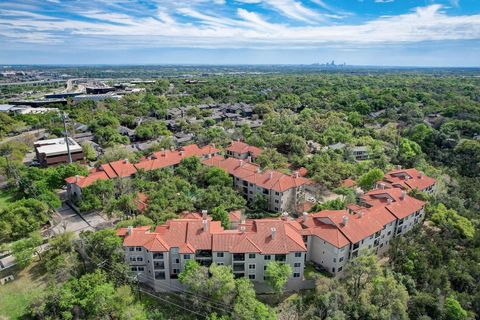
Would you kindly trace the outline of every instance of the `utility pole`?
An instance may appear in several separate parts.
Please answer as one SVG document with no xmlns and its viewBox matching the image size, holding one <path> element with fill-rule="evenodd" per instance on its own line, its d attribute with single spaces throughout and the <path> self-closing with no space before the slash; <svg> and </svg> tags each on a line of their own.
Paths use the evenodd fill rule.
<svg viewBox="0 0 480 320">
<path fill-rule="evenodd" d="M 69 144 L 68 135 L 66 123 L 67 114 L 64 111 L 62 114 L 62 118 L 64 127 L 65 143 L 66 142 L 68 157 L 68 163 L 72 163 L 72 159 Z"/>
</svg>

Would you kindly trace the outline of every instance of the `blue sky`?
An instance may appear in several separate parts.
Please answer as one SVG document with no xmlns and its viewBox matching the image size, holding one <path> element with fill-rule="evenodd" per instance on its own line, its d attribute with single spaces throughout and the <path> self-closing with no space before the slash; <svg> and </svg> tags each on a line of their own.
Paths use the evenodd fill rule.
<svg viewBox="0 0 480 320">
<path fill-rule="evenodd" d="M 184 0 L 67 0 L 14 0 L 1 0 L 0 5 L 0 64 L 260 64 L 306 64 L 329 61 L 360 65 L 432 66 L 480 66 L 480 0 Z"/>
</svg>

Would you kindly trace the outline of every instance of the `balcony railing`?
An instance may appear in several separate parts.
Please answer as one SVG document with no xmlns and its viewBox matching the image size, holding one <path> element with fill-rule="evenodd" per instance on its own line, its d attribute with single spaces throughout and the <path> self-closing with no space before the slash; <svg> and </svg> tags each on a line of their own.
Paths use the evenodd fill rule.
<svg viewBox="0 0 480 320">
<path fill-rule="evenodd" d="M 233 264 L 233 270 L 234 272 L 245 271 L 245 265 L 243 264 Z"/>
</svg>

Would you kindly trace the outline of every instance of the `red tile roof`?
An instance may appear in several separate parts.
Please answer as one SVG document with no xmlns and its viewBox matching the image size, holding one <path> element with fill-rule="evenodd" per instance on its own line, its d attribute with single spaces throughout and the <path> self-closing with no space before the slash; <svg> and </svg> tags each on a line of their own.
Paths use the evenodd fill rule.
<svg viewBox="0 0 480 320">
<path fill-rule="evenodd" d="M 263 151 L 262 149 L 254 146 L 249 145 L 243 142 L 237 141 L 233 141 L 225 150 L 241 154 L 248 153 L 253 157 L 258 157 Z"/>
<path fill-rule="evenodd" d="M 148 196 L 146 194 L 139 192 L 136 197 L 134 201 L 135 201 L 136 207 L 138 211 L 143 212 L 147 207 Z"/>
<path fill-rule="evenodd" d="M 362 201 L 367 204 L 374 207 L 377 206 L 383 206 L 396 217 L 399 219 L 402 219 L 420 210 L 425 206 L 425 202 L 414 198 L 410 196 L 404 191 L 397 188 L 391 189 L 379 189 L 373 190 L 367 193 L 361 197 Z M 391 198 L 391 203 L 388 202 L 387 198 Z"/>
<path fill-rule="evenodd" d="M 417 189 L 421 191 L 435 184 L 436 180 L 433 178 L 424 175 L 414 168 L 408 169 L 402 169 L 391 171 L 385 174 L 384 179 L 387 183 L 395 187 L 400 187 L 406 189 Z"/>
<path fill-rule="evenodd" d="M 70 177 L 64 180 L 68 183 L 76 184 L 81 188 L 87 187 L 97 180 L 111 179 L 118 177 L 129 177 L 135 173 L 140 169 L 147 170 L 145 171 L 168 167 L 179 164 L 181 160 L 190 156 L 211 157 L 220 151 L 213 146 L 207 146 L 200 148 L 194 144 L 179 148 L 178 150 L 167 150 L 154 153 L 150 158 L 143 158 L 136 164 L 132 164 L 125 160 L 121 160 L 101 165 L 100 167 L 91 171 L 87 177 L 82 177 L 78 180 L 74 177 Z"/>
<path fill-rule="evenodd" d="M 305 222 L 302 217 L 297 220 L 300 221 L 305 229 L 301 231 L 303 235 L 309 235 L 316 236 L 321 239 L 325 241 L 338 248 L 341 248 L 349 244 L 350 242 L 343 234 L 336 225 L 323 222 L 319 219 L 315 219 L 313 215 L 309 215 Z"/>
<path fill-rule="evenodd" d="M 196 215 L 194 219 L 177 219 L 169 220 L 163 225 L 157 226 L 155 232 L 150 232 L 142 227 L 134 228 L 131 235 L 126 234 L 124 241 L 124 246 L 142 246 L 152 251 L 166 251 L 178 246 L 180 253 L 193 253 L 197 250 L 227 251 L 233 253 L 286 254 L 290 252 L 307 251 L 299 231 L 300 227 L 296 222 L 277 219 L 268 219 L 250 220 L 251 226 L 248 230 L 224 230 L 219 221 L 213 221 L 209 220 L 206 232 L 200 215 Z M 116 233 L 124 236 L 125 232 L 123 229 Z M 275 236 L 272 238 L 272 228 L 275 228 Z"/>
<path fill-rule="evenodd" d="M 243 180 L 247 181 L 263 188 L 281 192 L 288 190 L 294 187 L 298 187 L 305 184 L 313 184 L 312 180 L 299 176 L 285 174 L 278 171 L 272 170 L 261 171 L 258 165 L 234 158 L 223 158 L 219 156 L 202 161 L 204 164 L 221 168 L 230 174 Z"/>
<path fill-rule="evenodd" d="M 348 179 L 343 180 L 341 186 L 344 187 L 352 187 L 356 185 L 356 182 L 352 179 L 348 178 Z"/>
</svg>

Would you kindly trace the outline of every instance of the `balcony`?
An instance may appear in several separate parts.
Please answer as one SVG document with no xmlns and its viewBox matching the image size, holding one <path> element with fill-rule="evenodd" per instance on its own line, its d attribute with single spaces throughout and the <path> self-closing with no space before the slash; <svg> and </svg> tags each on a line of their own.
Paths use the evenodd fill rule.
<svg viewBox="0 0 480 320">
<path fill-rule="evenodd" d="M 165 269 L 165 265 L 164 262 L 154 262 L 154 270 L 158 270 Z"/>
<path fill-rule="evenodd" d="M 275 255 L 275 261 L 280 262 L 285 262 L 286 260 L 286 255 L 284 254 L 279 254 Z"/>
<path fill-rule="evenodd" d="M 236 272 L 244 272 L 245 270 L 245 266 L 244 264 L 234 263 L 233 266 L 233 271 Z"/>
<path fill-rule="evenodd" d="M 233 260 L 236 261 L 245 261 L 245 254 L 241 253 L 236 253 L 238 254 L 233 254 Z"/>
<path fill-rule="evenodd" d="M 195 258 L 206 259 L 211 259 L 212 257 L 212 251 L 208 250 L 197 250 L 197 252 L 195 254 Z"/>
</svg>

